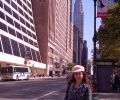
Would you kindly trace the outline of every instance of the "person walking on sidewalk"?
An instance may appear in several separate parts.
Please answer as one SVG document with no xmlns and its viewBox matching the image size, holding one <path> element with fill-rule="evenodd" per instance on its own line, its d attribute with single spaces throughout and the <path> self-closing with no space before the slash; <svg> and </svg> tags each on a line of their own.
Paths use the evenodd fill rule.
<svg viewBox="0 0 120 100">
<path fill-rule="evenodd" d="M 68 85 L 65 96 L 65 99 L 63 100 L 92 100 L 92 94 L 91 89 L 89 85 L 88 83 L 87 85 L 85 70 L 83 66 L 79 65 L 75 65 L 72 70 L 73 74 L 72 79 Z"/>
</svg>

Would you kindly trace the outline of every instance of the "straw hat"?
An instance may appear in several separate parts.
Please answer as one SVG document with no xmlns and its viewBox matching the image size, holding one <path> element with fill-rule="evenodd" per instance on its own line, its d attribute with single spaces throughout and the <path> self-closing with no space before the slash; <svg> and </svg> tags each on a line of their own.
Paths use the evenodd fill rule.
<svg viewBox="0 0 120 100">
<path fill-rule="evenodd" d="M 72 70 L 73 74 L 74 72 L 78 72 L 83 71 L 84 73 L 85 69 L 83 66 L 79 65 L 75 65 Z"/>
</svg>

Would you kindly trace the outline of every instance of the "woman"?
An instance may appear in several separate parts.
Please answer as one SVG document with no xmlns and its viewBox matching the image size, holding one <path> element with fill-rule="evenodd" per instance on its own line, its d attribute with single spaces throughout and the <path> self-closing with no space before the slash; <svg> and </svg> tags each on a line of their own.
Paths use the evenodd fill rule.
<svg viewBox="0 0 120 100">
<path fill-rule="evenodd" d="M 86 76 L 84 71 L 85 71 L 84 67 L 80 65 L 75 65 L 77 66 L 74 66 L 72 70 L 73 74 L 72 80 L 71 81 L 68 85 L 68 87 L 66 93 L 65 100 L 92 100 L 92 96 L 90 87 L 87 83 L 86 80 Z"/>
</svg>

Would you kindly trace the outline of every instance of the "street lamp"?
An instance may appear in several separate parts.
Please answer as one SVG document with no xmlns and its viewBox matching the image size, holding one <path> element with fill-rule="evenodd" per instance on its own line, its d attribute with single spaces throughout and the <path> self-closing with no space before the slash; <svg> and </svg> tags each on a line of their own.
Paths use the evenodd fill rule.
<svg viewBox="0 0 120 100">
<path fill-rule="evenodd" d="M 97 88 L 96 85 L 97 87 L 97 82 L 96 77 L 97 79 L 96 74 L 97 69 L 96 62 L 96 4 L 97 0 L 93 0 L 94 2 L 94 30 L 93 43 L 94 48 L 93 57 L 93 76 L 94 78 L 93 82 L 94 80 L 94 84 L 95 92 Z"/>
</svg>

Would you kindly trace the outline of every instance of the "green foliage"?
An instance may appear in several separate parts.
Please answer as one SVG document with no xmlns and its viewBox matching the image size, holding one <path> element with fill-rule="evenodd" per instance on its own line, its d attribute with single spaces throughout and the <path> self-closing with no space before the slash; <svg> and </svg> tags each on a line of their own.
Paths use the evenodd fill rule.
<svg viewBox="0 0 120 100">
<path fill-rule="evenodd" d="M 103 19 L 102 20 L 103 24 L 104 22 L 104 26 L 99 28 L 98 33 L 98 35 L 99 39 L 98 39 L 100 47 L 101 57 L 104 58 L 115 59 L 119 59 L 120 61 L 120 0 L 117 1 L 119 2 L 115 4 L 110 7 L 108 13 L 108 17 Z"/>
<path fill-rule="evenodd" d="M 69 63 L 67 66 L 68 71 L 69 70 L 73 70 L 71 69 L 76 65 L 73 63 Z"/>
</svg>

